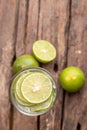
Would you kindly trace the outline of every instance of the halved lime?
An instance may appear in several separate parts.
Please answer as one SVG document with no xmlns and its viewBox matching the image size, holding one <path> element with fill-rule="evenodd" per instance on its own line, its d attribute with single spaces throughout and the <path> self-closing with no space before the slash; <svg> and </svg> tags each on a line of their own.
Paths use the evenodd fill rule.
<svg viewBox="0 0 87 130">
<path fill-rule="evenodd" d="M 50 95 L 49 99 L 42 103 L 37 105 L 35 105 L 31 107 L 30 106 L 30 110 L 33 112 L 38 112 L 43 111 L 49 109 L 53 102 L 54 102 L 55 96 L 53 92 L 52 91 L 51 97 Z"/>
<path fill-rule="evenodd" d="M 33 52 L 38 61 L 43 62 L 41 63 L 46 63 L 52 61 L 56 56 L 56 50 L 53 45 L 49 42 L 44 40 L 40 40 L 36 41 L 33 45 Z"/>
<path fill-rule="evenodd" d="M 21 86 L 21 90 L 22 94 L 26 100 L 30 102 L 30 103 L 34 103 L 38 104 L 36 103 L 41 103 L 47 100 L 50 96 L 52 92 L 53 86 L 52 88 L 52 83 L 48 76 L 47 76 L 43 73 L 38 72 L 34 72 L 32 73 L 24 79 Z"/>
<path fill-rule="evenodd" d="M 31 55 L 25 54 L 20 56 L 14 61 L 13 68 L 14 73 L 15 73 L 21 70 L 22 68 L 34 66 L 39 66 L 39 65 L 38 61 Z"/>
</svg>

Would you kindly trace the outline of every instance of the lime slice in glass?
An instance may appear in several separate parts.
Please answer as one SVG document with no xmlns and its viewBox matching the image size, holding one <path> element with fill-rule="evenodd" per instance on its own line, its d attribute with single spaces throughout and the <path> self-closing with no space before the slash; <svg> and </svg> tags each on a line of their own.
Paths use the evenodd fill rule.
<svg viewBox="0 0 87 130">
<path fill-rule="evenodd" d="M 46 63 L 52 61 L 56 56 L 56 50 L 53 45 L 49 42 L 44 40 L 40 40 L 36 41 L 33 45 L 33 52 L 38 61 L 43 62 L 41 63 Z"/>
<path fill-rule="evenodd" d="M 20 105 L 26 106 L 30 106 L 29 107 L 33 105 L 34 104 L 31 104 L 27 102 L 25 102 L 19 99 L 18 95 L 15 93 L 15 97 L 17 101 Z"/>
<path fill-rule="evenodd" d="M 26 100 L 30 102 L 31 103 L 35 103 L 35 104 L 44 102 L 45 101 L 49 98 L 52 92 L 53 87 L 52 89 L 52 83 L 50 79 L 47 77 L 49 76 L 47 76 L 43 73 L 38 72 L 34 72 L 32 73 L 24 79 L 21 86 L 21 90 L 22 94 Z"/>
<path fill-rule="evenodd" d="M 30 72 L 27 70 L 25 71 L 24 71 L 20 73 L 15 77 L 14 78 L 12 82 L 12 86 L 14 87 L 12 87 L 14 90 L 13 91 L 15 92 L 16 81 L 17 83 L 17 81 L 20 77 L 21 76 Z"/>
<path fill-rule="evenodd" d="M 49 109 L 53 102 L 54 102 L 55 98 L 55 96 L 53 92 L 52 91 L 51 97 L 50 95 L 49 99 L 42 103 L 41 104 L 35 105 L 31 107 L 30 108 L 31 111 L 34 112 L 39 112 Z"/>
<path fill-rule="evenodd" d="M 29 103 L 23 96 L 21 92 L 21 85 L 25 77 L 29 75 L 30 72 L 29 72 L 25 74 L 21 76 L 20 76 L 16 83 L 15 90 L 15 92 L 20 100 L 24 102 L 29 104 Z M 31 106 L 31 103 L 30 104 Z"/>
<path fill-rule="evenodd" d="M 31 73 L 28 71 L 24 71 L 22 72 L 20 73 L 22 74 L 18 74 L 17 77 L 15 77 L 12 83 L 13 88 L 14 90 L 13 89 L 15 97 L 19 104 L 26 106 L 31 106 L 35 104 L 30 103 L 23 97 L 20 89 L 21 85 L 22 82 L 25 77 Z"/>
<path fill-rule="evenodd" d="M 13 80 L 12 84 L 12 88 L 15 94 L 15 89 L 16 83 L 20 76 L 20 74 L 18 74 Z"/>
</svg>

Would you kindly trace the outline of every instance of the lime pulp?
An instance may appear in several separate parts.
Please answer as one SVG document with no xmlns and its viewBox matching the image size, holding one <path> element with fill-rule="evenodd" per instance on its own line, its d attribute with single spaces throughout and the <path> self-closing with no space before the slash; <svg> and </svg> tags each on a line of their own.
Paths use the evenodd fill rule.
<svg viewBox="0 0 87 130">
<path fill-rule="evenodd" d="M 56 56 L 56 50 L 54 46 L 49 42 L 45 40 L 40 40 L 36 41 L 33 45 L 33 52 L 37 60 L 43 63 L 46 63 L 52 61 Z"/>
<path fill-rule="evenodd" d="M 49 98 L 52 92 L 52 83 L 50 79 L 45 75 L 42 73 L 38 72 L 34 72 L 28 76 L 24 79 L 22 84 L 21 86 L 21 90 L 23 95 L 26 100 L 32 103 L 39 103 L 43 102 Z"/>
</svg>

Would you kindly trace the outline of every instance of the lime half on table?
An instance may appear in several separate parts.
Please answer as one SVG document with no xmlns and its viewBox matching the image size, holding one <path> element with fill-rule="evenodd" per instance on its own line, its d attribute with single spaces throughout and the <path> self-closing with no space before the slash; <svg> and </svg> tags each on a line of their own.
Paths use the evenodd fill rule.
<svg viewBox="0 0 87 130">
<path fill-rule="evenodd" d="M 43 63 L 46 63 L 52 61 L 56 56 L 56 50 L 54 46 L 49 42 L 45 40 L 40 40 L 36 41 L 33 45 L 33 52 L 37 60 Z"/>
</svg>

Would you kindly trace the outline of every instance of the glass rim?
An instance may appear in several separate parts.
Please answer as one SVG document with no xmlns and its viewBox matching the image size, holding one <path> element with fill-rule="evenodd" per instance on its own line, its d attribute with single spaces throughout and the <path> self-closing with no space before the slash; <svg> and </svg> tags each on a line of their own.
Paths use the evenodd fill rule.
<svg viewBox="0 0 87 130">
<path fill-rule="evenodd" d="M 41 67 L 26 67 L 20 70 L 21 70 L 13 75 L 11 79 L 11 84 L 12 84 L 12 82 L 17 75 L 27 70 L 34 70 L 35 69 L 35 70 L 40 70 L 47 74 L 51 77 L 51 79 L 55 87 L 55 93 L 56 93 L 56 95 L 53 103 L 52 106 L 50 106 L 50 108 L 44 111 L 40 112 L 29 114 L 30 113 L 24 112 L 22 109 L 19 108 L 19 107 L 17 107 L 17 105 L 18 103 L 15 104 L 16 101 L 15 102 L 11 99 L 11 101 L 13 105 L 19 112 L 27 116 L 39 116 L 48 112 L 48 111 L 50 111 L 51 109 L 54 105 L 56 101 L 57 98 L 57 85 L 55 81 L 54 78 L 51 73 L 46 69 Z M 11 89 L 12 86 L 10 85 L 10 89 Z M 12 99 L 11 92 L 10 95 Z M 11 90 L 10 90 L 11 91 Z M 24 106 L 23 106 L 24 107 Z"/>
<path fill-rule="evenodd" d="M 50 72 L 46 69 L 42 67 L 37 67 L 34 66 L 30 67 L 25 67 L 18 71 L 19 72 L 14 73 L 14 74 L 11 79 L 12 80 L 19 74 L 24 71 L 30 69 L 38 69 L 39 71 L 39 69 L 46 72 L 47 73 L 52 77 L 54 81 L 55 81 L 53 76 L 52 76 L 51 72 Z"/>
</svg>

